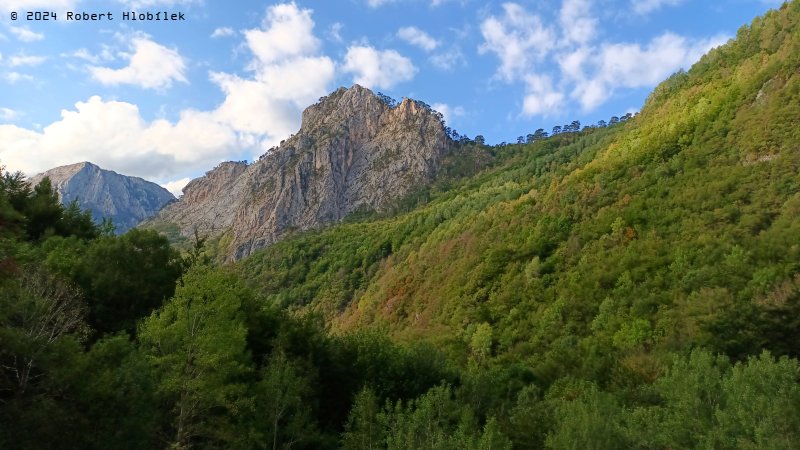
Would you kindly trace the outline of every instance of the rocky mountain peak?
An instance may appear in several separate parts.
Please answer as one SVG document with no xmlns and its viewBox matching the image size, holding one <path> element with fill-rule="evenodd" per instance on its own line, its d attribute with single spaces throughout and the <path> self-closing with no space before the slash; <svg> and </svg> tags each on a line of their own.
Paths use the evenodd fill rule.
<svg viewBox="0 0 800 450">
<path fill-rule="evenodd" d="M 383 210 L 391 203 L 434 178 L 441 157 L 449 150 L 451 142 L 445 131 L 441 115 L 422 102 L 406 99 L 397 104 L 359 85 L 341 88 L 322 98 L 303 112 L 300 130 L 251 164 L 231 162 L 223 163 L 186 186 L 183 197 L 163 210 L 148 226 L 175 224 L 187 237 L 198 230 L 207 235 L 227 234 L 231 239 L 230 256 L 235 259 L 275 242 L 288 232 L 310 229 L 337 222 L 356 210 Z"/>
<path fill-rule="evenodd" d="M 154 215 L 166 204 L 175 200 L 174 196 L 161 186 L 141 178 L 122 175 L 112 171 L 103 169 L 91 162 L 82 162 L 69 165 L 57 167 L 31 177 L 30 181 L 32 185 L 36 185 L 46 176 L 50 178 L 52 185 L 64 205 L 68 204 L 75 200 L 82 209 L 88 209 L 92 214 L 94 220 L 99 223 L 103 218 L 111 218 L 116 227 L 116 231 L 121 233 L 135 226 L 143 220 Z"/>
</svg>

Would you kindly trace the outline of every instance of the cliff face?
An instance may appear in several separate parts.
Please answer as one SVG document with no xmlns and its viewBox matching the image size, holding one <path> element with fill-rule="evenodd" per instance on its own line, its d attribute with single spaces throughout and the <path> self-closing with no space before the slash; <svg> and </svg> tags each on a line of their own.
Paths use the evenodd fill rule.
<svg viewBox="0 0 800 450">
<path fill-rule="evenodd" d="M 181 199 L 165 208 L 150 223 L 171 223 L 177 225 L 183 234 L 189 236 L 197 229 L 208 236 L 228 231 L 232 237 L 230 257 L 238 259 L 274 242 L 290 230 L 305 230 L 336 222 L 360 208 L 379 211 L 414 188 L 431 180 L 450 143 L 438 114 L 422 103 L 407 99 L 391 108 L 369 90 L 356 85 L 349 89 L 341 88 L 304 111 L 300 131 L 252 164 L 230 162 L 224 163 L 188 184 Z"/>
<path fill-rule="evenodd" d="M 67 205 L 75 199 L 81 208 L 90 210 L 95 221 L 100 222 L 105 216 L 112 219 L 118 233 L 122 233 L 135 226 L 145 219 L 152 216 L 166 204 L 176 199 L 171 193 L 157 184 L 135 177 L 120 175 L 115 172 L 103 169 L 89 162 L 84 162 L 55 168 L 34 176 L 30 181 L 35 186 L 45 175 L 49 177 L 63 204 Z"/>
</svg>

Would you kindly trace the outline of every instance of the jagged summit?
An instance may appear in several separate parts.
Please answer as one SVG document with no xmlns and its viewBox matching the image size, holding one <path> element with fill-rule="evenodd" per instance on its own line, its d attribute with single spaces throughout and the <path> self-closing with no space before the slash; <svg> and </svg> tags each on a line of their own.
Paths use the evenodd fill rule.
<svg viewBox="0 0 800 450">
<path fill-rule="evenodd" d="M 348 88 L 339 88 L 303 112 L 300 130 L 250 165 L 243 162 L 223 163 L 187 185 L 182 198 L 164 209 L 149 224 L 176 224 L 183 235 L 192 235 L 196 229 L 207 235 L 229 234 L 231 238 L 230 257 L 237 259 L 274 242 L 291 230 L 305 230 L 336 222 L 358 209 L 382 210 L 391 202 L 432 179 L 436 172 L 441 156 L 449 150 L 450 142 L 440 115 L 422 102 L 406 99 L 396 106 L 358 84 Z"/>
<path fill-rule="evenodd" d="M 67 204 L 76 199 L 81 208 L 90 210 L 94 219 L 99 222 L 104 217 L 111 218 L 116 227 L 117 232 L 121 233 L 135 226 L 143 220 L 153 215 L 167 203 L 176 199 L 171 193 L 159 185 L 140 178 L 122 175 L 112 171 L 103 169 L 93 163 L 85 161 L 69 165 L 57 167 L 31 177 L 30 181 L 34 185 L 39 183 L 45 176 L 49 177 L 63 204 Z"/>
</svg>

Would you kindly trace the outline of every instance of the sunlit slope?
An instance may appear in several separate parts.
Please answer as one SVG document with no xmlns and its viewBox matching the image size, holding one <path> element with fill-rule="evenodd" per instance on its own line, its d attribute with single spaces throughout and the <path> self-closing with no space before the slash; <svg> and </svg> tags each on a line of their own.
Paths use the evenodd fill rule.
<svg viewBox="0 0 800 450">
<path fill-rule="evenodd" d="M 282 241 L 240 263 L 241 270 L 277 304 L 323 312 L 336 330 L 375 325 L 386 326 L 397 338 L 426 337 L 474 352 L 531 357 L 541 374 L 562 369 L 594 371 L 591 355 L 613 356 L 642 377 L 656 376 L 655 355 L 701 343 L 737 355 L 765 346 L 781 353 L 798 353 L 769 330 L 781 330 L 800 292 L 800 5 L 796 1 L 742 28 L 734 40 L 708 54 L 688 72 L 676 74 L 656 88 L 637 117 L 614 127 L 562 134 L 530 145 L 495 148 L 496 164 L 468 177 L 447 179 L 409 201 L 404 212 L 391 217 L 364 219 Z M 492 336 L 490 349 L 480 348 L 475 331 Z"/>
</svg>

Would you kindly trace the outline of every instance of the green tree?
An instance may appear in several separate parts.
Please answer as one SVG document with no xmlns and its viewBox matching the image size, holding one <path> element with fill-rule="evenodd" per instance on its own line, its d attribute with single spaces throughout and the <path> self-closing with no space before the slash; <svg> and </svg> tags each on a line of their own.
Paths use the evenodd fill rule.
<svg viewBox="0 0 800 450">
<path fill-rule="evenodd" d="M 183 263 L 178 252 L 172 248 L 166 238 L 151 230 L 133 229 L 121 236 L 106 236 L 92 242 L 79 264 L 75 278 L 86 294 L 91 313 L 91 325 L 100 332 L 112 332 L 122 330 L 135 331 L 135 325 L 137 320 L 149 314 L 173 295 L 176 282 L 183 270 Z"/>
<path fill-rule="evenodd" d="M 314 442 L 317 433 L 310 404 L 312 391 L 308 380 L 303 374 L 303 370 L 287 358 L 283 351 L 279 350 L 273 354 L 268 363 L 261 371 L 261 378 L 256 387 L 256 397 L 255 410 L 263 437 L 260 447 L 274 450 L 281 449 L 288 449 L 305 442 Z"/>
<path fill-rule="evenodd" d="M 233 444 L 239 438 L 235 429 L 236 418 L 251 406 L 244 380 L 252 373 L 252 366 L 246 347 L 246 330 L 241 309 L 242 299 L 249 297 L 250 293 L 235 276 L 224 270 L 214 270 L 206 266 L 195 266 L 184 275 L 173 299 L 145 320 L 139 331 L 140 341 L 150 363 L 160 376 L 159 395 L 170 407 L 169 424 L 166 438 L 174 449 L 190 448 L 199 443 Z"/>
<path fill-rule="evenodd" d="M 55 234 L 62 219 L 63 213 L 63 208 L 60 203 L 58 195 L 52 186 L 49 177 L 44 177 L 34 188 L 32 193 L 26 204 L 23 212 L 26 217 L 26 229 L 29 240 L 39 240 L 46 234 Z"/>
<path fill-rule="evenodd" d="M 365 386 L 356 396 L 354 403 L 349 415 L 345 430 L 342 436 L 342 443 L 341 448 L 344 450 L 375 450 L 385 448 L 384 440 L 385 438 L 384 429 L 378 421 L 378 416 L 381 410 L 378 399 L 373 390 Z"/>
</svg>

